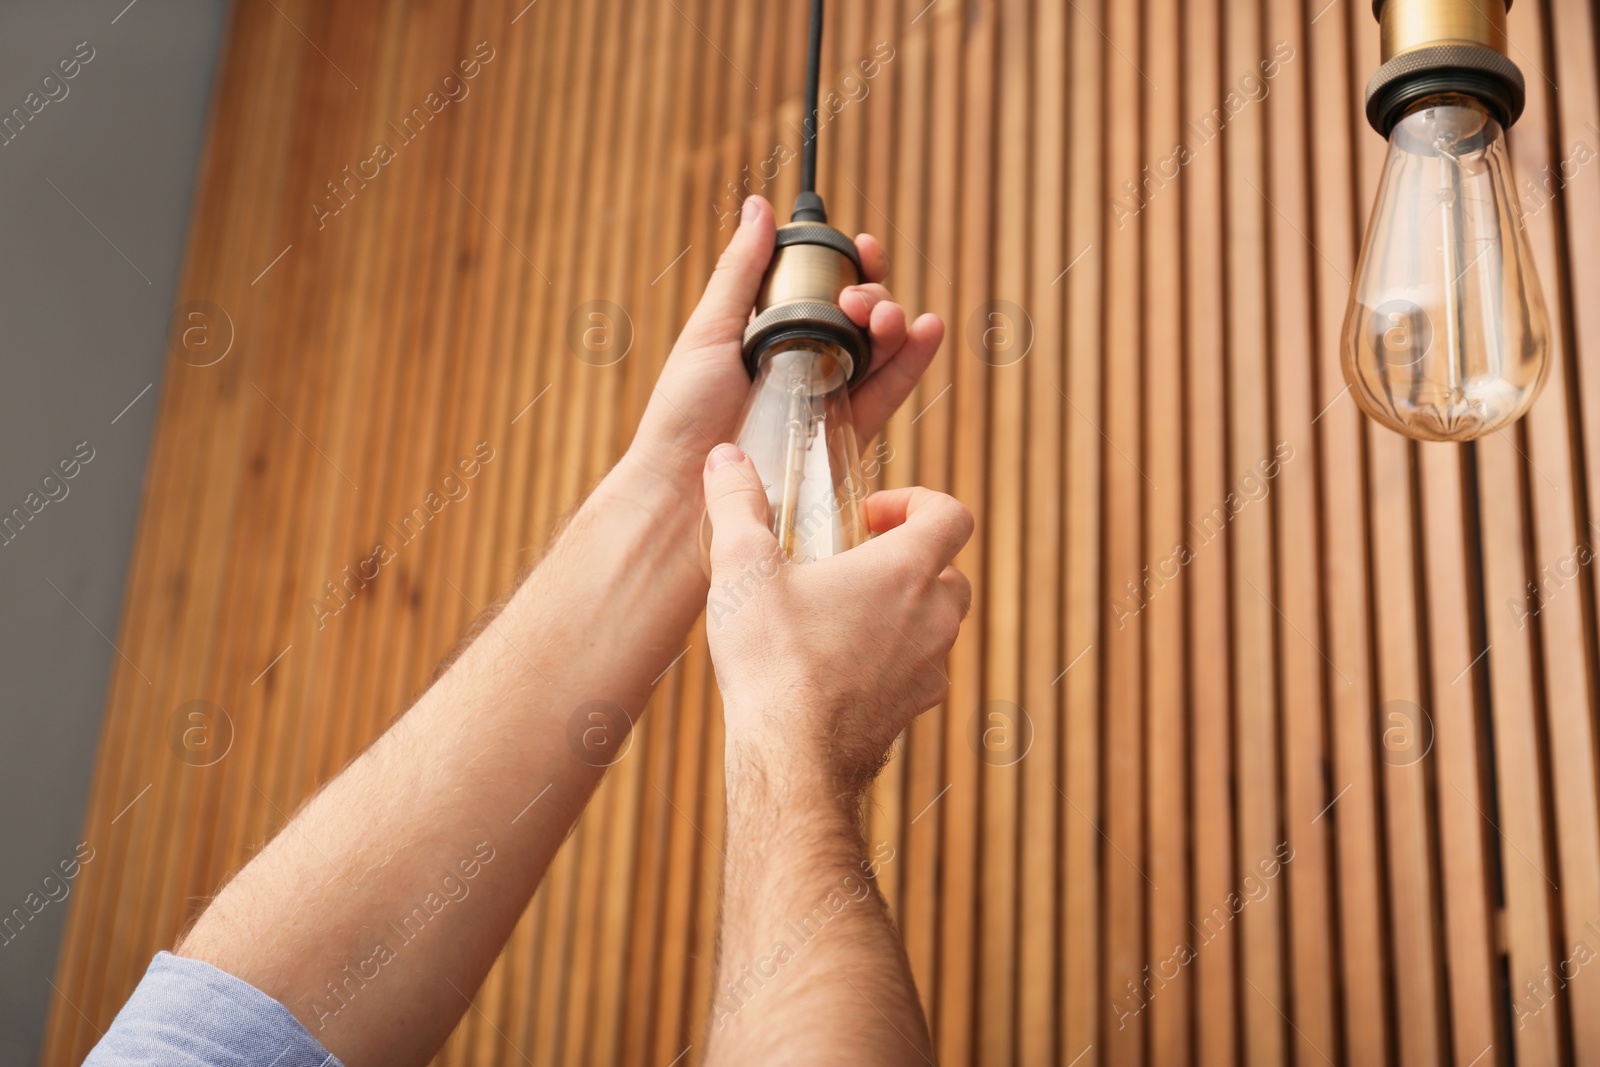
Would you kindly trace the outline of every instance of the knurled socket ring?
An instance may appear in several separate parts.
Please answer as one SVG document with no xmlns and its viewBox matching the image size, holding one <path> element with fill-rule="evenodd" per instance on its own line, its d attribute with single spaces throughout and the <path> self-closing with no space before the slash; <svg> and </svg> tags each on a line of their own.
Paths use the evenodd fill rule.
<svg viewBox="0 0 1600 1067">
<path fill-rule="evenodd" d="M 837 229 L 822 222 L 797 221 L 777 228 L 773 255 L 756 300 L 757 313 L 743 335 L 743 358 L 748 371 L 755 377 L 765 352 L 780 342 L 808 339 L 836 345 L 850 363 L 847 379 L 852 386 L 864 379 L 870 370 L 871 346 L 867 331 L 852 321 L 836 303 L 843 290 L 864 281 L 866 277 L 855 242 Z"/>
<path fill-rule="evenodd" d="M 855 242 L 840 231 L 825 223 L 800 222 L 785 225 L 777 229 L 773 255 L 783 248 L 802 244 L 818 245 L 832 249 L 849 259 L 856 269 L 857 277 L 864 280 L 866 277 Z"/>
<path fill-rule="evenodd" d="M 1466 43 L 1432 45 L 1403 52 L 1384 63 L 1371 78 L 1366 89 L 1366 112 L 1370 125 L 1386 139 L 1411 106 L 1427 97 L 1450 93 L 1466 94 L 1482 102 L 1503 128 L 1509 128 L 1521 115 L 1525 101 L 1525 83 L 1519 68 L 1509 58 L 1486 46 Z"/>
<path fill-rule="evenodd" d="M 843 349 L 850 362 L 849 385 L 853 386 L 864 378 L 870 366 L 870 342 L 867 332 L 852 321 L 837 305 L 819 301 L 797 301 L 772 306 L 759 313 L 745 330 L 743 344 L 745 366 L 753 378 L 756 374 L 761 354 L 779 341 L 809 339 L 834 343 Z"/>
</svg>

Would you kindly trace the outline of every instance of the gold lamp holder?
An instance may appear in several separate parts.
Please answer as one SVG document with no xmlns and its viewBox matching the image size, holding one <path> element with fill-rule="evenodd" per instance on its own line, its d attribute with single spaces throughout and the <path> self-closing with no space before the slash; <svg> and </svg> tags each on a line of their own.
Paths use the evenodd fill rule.
<svg viewBox="0 0 1600 1067">
<path fill-rule="evenodd" d="M 1507 56 L 1506 16 L 1512 0 L 1373 0 L 1373 12 L 1380 25 L 1382 64 L 1367 85 L 1366 114 L 1374 129 L 1387 138 L 1395 125 L 1419 101 L 1446 93 L 1458 93 L 1474 97 L 1487 107 L 1503 128 L 1509 128 L 1522 113 L 1526 88 L 1520 70 Z"/>
<path fill-rule="evenodd" d="M 810 339 L 834 343 L 842 349 L 848 362 L 847 377 L 852 386 L 864 378 L 870 369 L 870 344 L 866 331 L 850 320 L 837 303 L 843 288 L 861 283 L 865 276 L 854 241 L 830 225 L 816 221 L 793 221 L 778 228 L 773 258 L 758 293 L 755 317 L 745 330 L 742 355 L 753 378 L 760 366 L 763 353 L 782 340 Z"/>
</svg>

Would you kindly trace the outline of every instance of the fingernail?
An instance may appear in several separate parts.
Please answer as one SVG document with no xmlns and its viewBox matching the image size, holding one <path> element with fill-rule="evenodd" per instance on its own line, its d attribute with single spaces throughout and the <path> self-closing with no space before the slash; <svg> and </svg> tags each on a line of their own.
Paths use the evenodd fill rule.
<svg viewBox="0 0 1600 1067">
<path fill-rule="evenodd" d="M 708 470 L 714 471 L 725 465 L 740 462 L 745 458 L 743 453 L 735 444 L 718 444 L 710 453 L 708 457 Z"/>
<path fill-rule="evenodd" d="M 759 211 L 759 207 L 753 196 L 746 198 L 743 202 L 741 210 L 741 226 L 754 220 Z"/>
</svg>

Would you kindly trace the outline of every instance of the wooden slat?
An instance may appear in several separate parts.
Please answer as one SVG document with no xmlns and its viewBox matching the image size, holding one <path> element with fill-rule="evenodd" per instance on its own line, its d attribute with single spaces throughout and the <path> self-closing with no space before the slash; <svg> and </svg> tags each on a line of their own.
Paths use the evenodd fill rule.
<svg viewBox="0 0 1600 1067">
<path fill-rule="evenodd" d="M 1102 81 L 1110 51 L 1100 28 L 1106 6 L 1098 0 L 1080 0 L 1069 19 L 1071 84 L 1068 150 L 1069 197 L 1068 242 L 1077 263 L 1060 278 L 1067 291 L 1067 374 L 1061 388 L 1068 405 L 1063 446 L 1066 471 L 1066 522 L 1062 548 L 1065 588 L 1063 663 L 1064 709 L 1060 759 L 1063 769 L 1061 817 L 1063 918 L 1059 935 L 1062 977 L 1060 1053 L 1066 1059 L 1096 1064 L 1105 1008 L 1101 985 L 1101 876 L 1104 847 L 1097 825 L 1102 774 L 1100 764 L 1101 627 L 1106 616 L 1102 570 L 1101 500 L 1103 439 L 1097 425 L 1101 387 L 1106 226 L 1104 160 L 1107 119 Z"/>
<path fill-rule="evenodd" d="M 1190 924 L 1194 979 L 1194 1058 L 1198 1064 L 1234 1064 L 1239 1058 L 1239 996 L 1236 924 L 1230 921 L 1229 894 L 1236 892 L 1231 683 L 1229 552 L 1214 509 L 1225 508 L 1232 483 L 1226 449 L 1227 420 L 1223 248 L 1223 163 L 1221 145 L 1205 141 L 1205 119 L 1222 99 L 1220 0 L 1184 4 L 1184 101 L 1194 155 L 1183 175 L 1184 254 L 1186 371 L 1185 539 L 1192 549 L 1182 591 L 1188 598 L 1186 649 L 1190 670 L 1187 695 L 1190 720 L 1192 874 Z"/>
<path fill-rule="evenodd" d="M 1184 714 L 1186 662 L 1168 651 L 1183 647 L 1188 592 L 1176 578 L 1183 563 L 1172 555 L 1187 539 L 1184 509 L 1184 302 L 1160 297 L 1182 291 L 1183 261 L 1168 251 L 1182 247 L 1183 201 L 1173 190 L 1162 188 L 1141 214 L 1144 269 L 1143 317 L 1147 327 L 1141 403 L 1144 417 L 1144 564 L 1151 589 L 1145 613 L 1146 740 L 1145 779 L 1149 878 L 1144 961 L 1154 991 L 1147 1024 L 1149 1060 L 1165 1064 L 1185 1064 L 1191 1060 L 1193 972 L 1168 961 L 1174 947 L 1191 940 L 1188 849 L 1188 736 Z M 1182 81 L 1167 77 L 1156 86 L 1145 86 L 1142 159 L 1166 161 L 1182 138 Z M 1181 48 L 1179 4 L 1168 0 L 1146 3 L 1143 64 L 1145 70 L 1177 71 Z M 1155 177 L 1165 184 L 1169 171 L 1160 163 Z"/>
<path fill-rule="evenodd" d="M 1033 349 L 1025 356 L 1027 441 L 1045 445 L 1026 449 L 1025 529 L 1022 544 L 1027 612 L 1024 622 L 1020 705 L 1028 711 L 1032 743 L 1021 763 L 1019 919 L 1028 936 L 1019 938 L 1018 976 L 1015 1001 L 1016 1060 L 1025 1063 L 1061 1062 L 1057 1025 L 1058 981 L 1056 962 L 1063 898 L 1057 879 L 1060 826 L 1061 667 L 1062 621 L 1061 548 L 1064 541 L 1063 456 L 1058 444 L 1064 432 L 1062 387 L 1067 363 L 1064 324 L 1065 290 L 1059 275 L 1072 253 L 1066 244 L 1065 209 L 1058 186 L 1066 160 L 1066 69 L 1059 59 L 1067 49 L 1069 11 L 1063 5 L 1040 5 L 1031 33 L 1032 126 L 1022 134 L 1031 140 L 1028 204 L 1033 224 L 1028 255 L 1027 305 L 1033 327 Z"/>
<path fill-rule="evenodd" d="M 879 235 L 906 305 L 945 317 L 946 349 L 868 457 L 873 484 L 948 489 L 974 508 L 980 529 L 961 558 L 978 598 L 947 669 L 952 696 L 910 729 L 873 793 L 866 832 L 896 851 L 879 877 L 947 1063 L 1596 1063 L 1600 981 L 1574 962 L 1600 941 L 1600 778 L 1596 752 L 1600 611 L 1592 560 L 1600 479 L 1600 380 L 1583 357 L 1598 336 L 1600 91 L 1594 7 L 1579 0 L 1517 3 L 1509 26 L 1530 99 L 1511 140 L 1524 225 L 1551 312 L 1553 375 L 1530 420 L 1471 446 L 1411 445 L 1360 416 L 1339 370 L 1341 320 L 1385 146 L 1365 124 L 1360 90 L 1379 57 L 1370 5 L 1272 0 L 944 0 L 830 4 L 822 83 L 847 103 L 823 128 L 821 184 L 838 225 Z M 798 149 L 804 3 L 474 0 L 462 5 L 239 0 L 221 64 L 181 295 L 226 307 L 237 339 L 217 367 L 168 366 L 84 836 L 97 852 L 74 886 L 43 1062 L 81 1061 L 148 962 L 308 796 L 413 700 L 458 635 L 536 557 L 558 521 L 626 447 L 661 364 L 729 235 L 741 184 L 788 210 L 799 164 L 761 169 L 779 142 Z M 708 1034 L 723 825 L 720 705 L 699 625 L 438 1062 L 694 1063 Z M 483 39 L 497 54 L 458 100 L 320 227 L 310 207 Z M 320 625 L 314 605 L 480 440 L 496 451 L 461 499 Z M 619 365 L 594 368 L 567 347 L 573 309 L 598 298 L 626 309 L 634 344 Z M 188 766 L 170 747 L 171 716 L 195 698 L 227 709 L 233 748 L 213 767 Z M 1033 342 L 1015 363 L 983 351 L 989 326 Z"/>
<path fill-rule="evenodd" d="M 1102 994 L 1118 1025 L 1104 1027 L 1101 1045 L 1106 1064 L 1135 1064 L 1143 1061 L 1149 1030 L 1148 1016 L 1125 1026 L 1126 1013 L 1139 1013 L 1150 996 L 1144 984 L 1148 945 L 1144 935 L 1146 895 L 1151 889 L 1143 846 L 1143 793 L 1145 726 L 1143 644 L 1150 624 L 1139 607 L 1146 596 L 1142 503 L 1149 477 L 1143 466 L 1143 384 L 1147 376 L 1143 323 L 1141 238 L 1145 224 L 1142 215 L 1124 224 L 1108 219 L 1105 234 L 1105 330 L 1101 352 L 1104 391 L 1098 398 L 1074 397 L 1083 417 L 1105 437 L 1107 448 L 1102 454 L 1102 521 L 1105 529 L 1104 596 L 1120 605 L 1106 625 L 1099 652 L 1103 666 L 1100 811 L 1090 815 L 1103 839 L 1100 856 L 1102 896 Z M 1105 107 L 1111 116 L 1105 135 L 1104 177 L 1110 190 L 1142 171 L 1140 123 L 1147 76 L 1140 67 L 1141 12 L 1135 3 L 1109 3 L 1102 26 L 1107 41 Z"/>
<path fill-rule="evenodd" d="M 1242 506 L 1227 528 L 1225 543 L 1230 556 L 1234 735 L 1238 797 L 1234 892 L 1239 892 L 1283 841 L 1279 779 L 1278 634 L 1282 626 L 1275 577 L 1271 508 L 1254 504 Z M 1228 491 L 1249 500 L 1247 478 L 1272 454 L 1269 316 L 1262 312 L 1268 281 L 1267 217 L 1273 210 L 1262 190 L 1266 181 L 1266 120 L 1260 106 L 1248 106 L 1231 117 L 1222 136 L 1225 172 L 1227 307 Z M 1268 893 L 1239 911 L 1241 1043 L 1245 1060 L 1253 1065 L 1282 1062 L 1286 1045 L 1282 894 Z M 1254 3 L 1229 5 L 1223 24 L 1223 57 L 1226 91 L 1238 93 L 1243 79 L 1257 71 L 1266 46 L 1261 9 Z"/>
</svg>

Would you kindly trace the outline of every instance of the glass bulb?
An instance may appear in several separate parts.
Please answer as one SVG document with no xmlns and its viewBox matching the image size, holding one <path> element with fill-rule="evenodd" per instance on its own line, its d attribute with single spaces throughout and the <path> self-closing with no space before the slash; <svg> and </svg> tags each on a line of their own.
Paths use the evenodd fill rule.
<svg viewBox="0 0 1600 1067">
<path fill-rule="evenodd" d="M 1360 407 L 1377 421 L 1407 436 L 1423 440 L 1465 441 L 1497 430 L 1523 415 L 1537 397 L 1547 370 L 1548 327 L 1536 273 L 1523 236 L 1503 130 L 1477 99 L 1444 93 L 1420 102 L 1394 127 L 1343 328 L 1341 365 Z"/>
<path fill-rule="evenodd" d="M 778 342 L 764 354 L 742 417 L 737 443 L 753 463 L 767 492 L 773 532 L 787 556 L 798 563 L 835 555 L 862 542 L 867 536 L 862 504 L 865 494 L 848 394 L 848 359 L 841 349 L 826 341 L 798 339 Z"/>
</svg>

